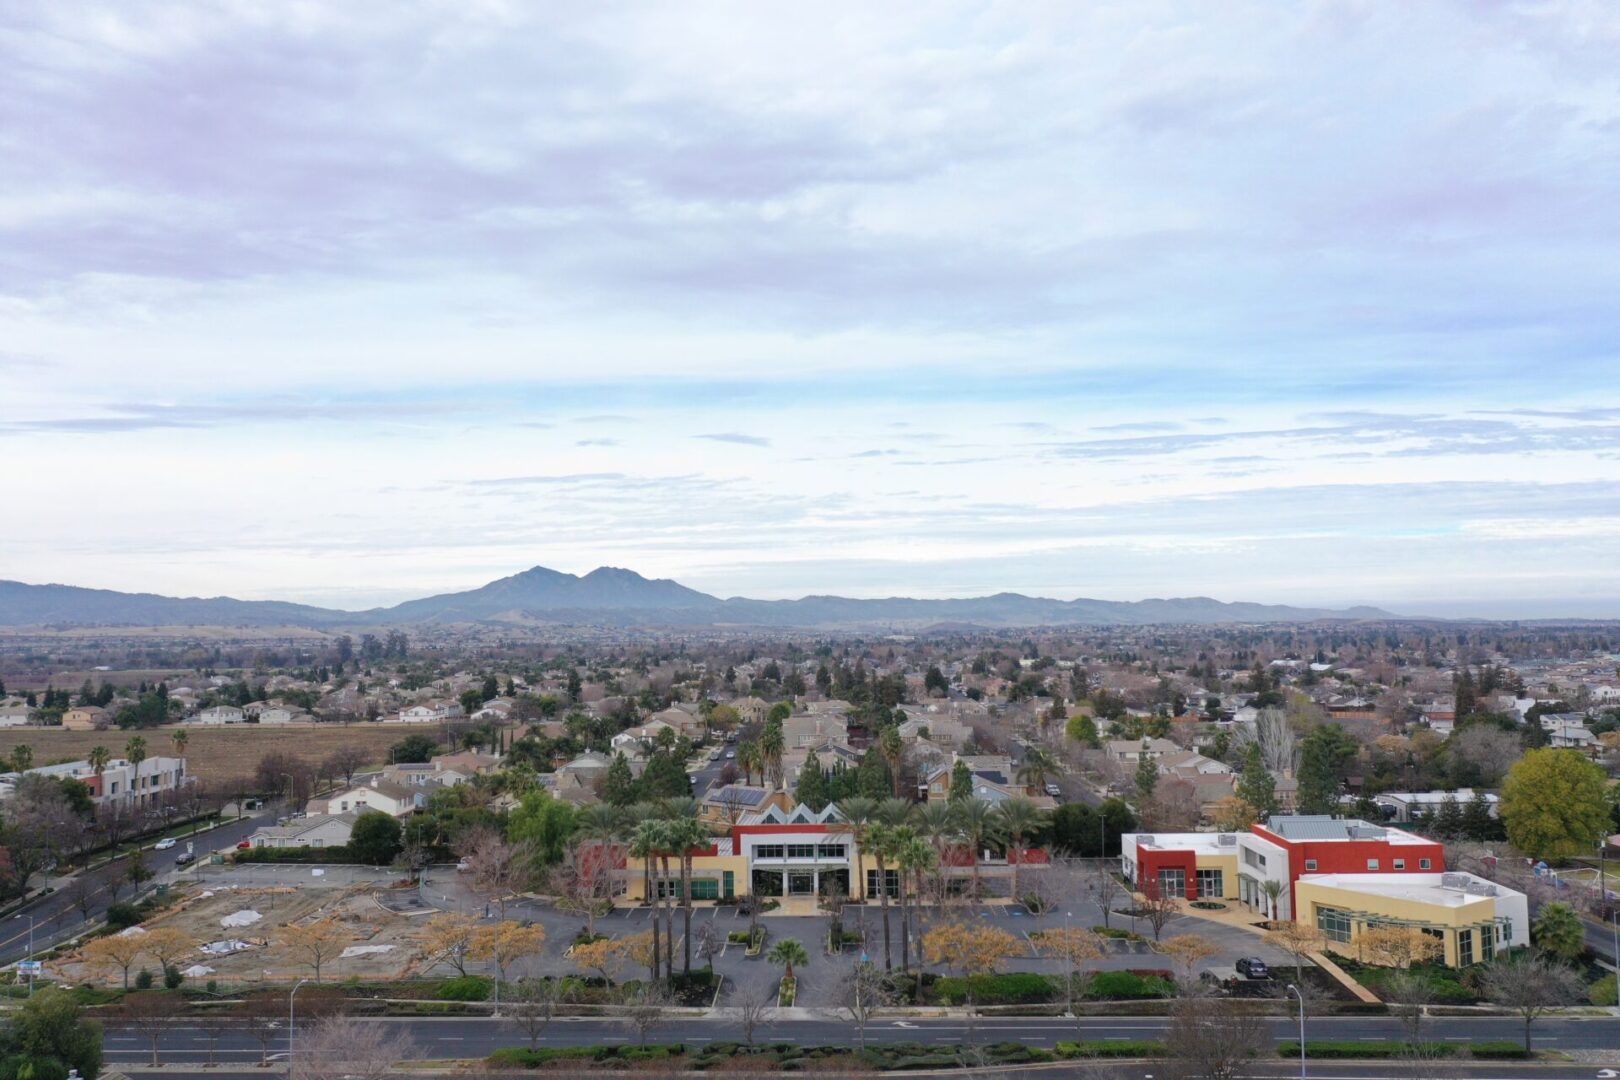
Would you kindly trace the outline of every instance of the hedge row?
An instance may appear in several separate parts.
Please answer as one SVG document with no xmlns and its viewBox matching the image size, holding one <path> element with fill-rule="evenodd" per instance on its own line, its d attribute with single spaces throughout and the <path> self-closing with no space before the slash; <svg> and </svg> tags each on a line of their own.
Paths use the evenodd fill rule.
<svg viewBox="0 0 1620 1080">
<path fill-rule="evenodd" d="M 551 1048 L 506 1047 L 493 1052 L 487 1060 L 494 1065 L 536 1069 L 559 1062 L 592 1063 L 614 1068 L 630 1063 L 680 1057 L 685 1068 L 701 1072 L 737 1058 L 753 1058 L 784 1071 L 801 1071 L 816 1061 L 854 1059 L 881 1071 L 953 1068 L 971 1064 L 1007 1065 L 1048 1063 L 1056 1059 L 1052 1052 L 1015 1043 L 996 1043 L 971 1051 L 956 1046 L 913 1043 L 884 1044 L 857 1051 L 845 1046 L 802 1047 L 784 1043 L 751 1046 L 725 1042 L 689 1048 L 680 1043 L 642 1047 L 609 1045 L 585 1047 Z"/>
<path fill-rule="evenodd" d="M 931 988 L 934 997 L 940 1004 L 953 1005 L 965 1003 L 970 997 L 976 1004 L 1020 1004 L 1049 1002 L 1057 999 L 1057 987 L 1050 977 L 1042 974 L 1026 973 L 983 974 L 966 977 L 942 976 L 932 981 Z"/>
<path fill-rule="evenodd" d="M 1453 1057 L 1461 1049 L 1457 1044 L 1443 1043 L 1426 1043 L 1420 1044 L 1354 1041 L 1316 1041 L 1308 1040 L 1305 1045 L 1307 1058 L 1393 1058 L 1415 1053 L 1428 1057 Z M 1520 1043 L 1508 1040 L 1475 1042 L 1468 1047 L 1472 1057 L 1480 1059 L 1505 1060 L 1525 1059 L 1530 1056 Z M 1285 1058 L 1297 1058 L 1300 1054 L 1298 1040 L 1278 1044 L 1278 1054 Z"/>
<path fill-rule="evenodd" d="M 236 863 L 289 863 L 312 864 L 352 864 L 358 861 L 346 845 L 327 847 L 256 847 L 237 850 L 234 856 Z"/>
<path fill-rule="evenodd" d="M 1131 1058 L 1156 1057 L 1163 1056 L 1165 1052 L 1164 1043 L 1147 1040 L 1135 1041 L 1115 1040 L 1088 1040 L 1084 1041 L 1059 1041 L 1056 1045 L 1056 1055 L 1063 1059 L 1106 1057 Z"/>
</svg>

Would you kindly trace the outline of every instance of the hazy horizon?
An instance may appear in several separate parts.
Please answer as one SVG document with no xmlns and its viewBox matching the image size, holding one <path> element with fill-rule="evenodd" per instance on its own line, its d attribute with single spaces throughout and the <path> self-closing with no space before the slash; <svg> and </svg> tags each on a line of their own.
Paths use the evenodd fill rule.
<svg viewBox="0 0 1620 1080">
<path fill-rule="evenodd" d="M 0 401 L 10 512 L 0 534 L 0 577 L 166 594 L 294 600 L 354 610 L 474 586 L 537 563 L 575 571 L 616 564 L 718 595 L 1207 597 L 1436 615 L 1620 617 L 1620 153 L 1620 99 L 1612 91 L 1620 8 L 1592 3 L 1362 5 L 1324 3 L 763 8 L 742 4 L 556 9 L 408 4 L 219 8 L 180 4 L 11 5 L 0 18 Z"/>
</svg>

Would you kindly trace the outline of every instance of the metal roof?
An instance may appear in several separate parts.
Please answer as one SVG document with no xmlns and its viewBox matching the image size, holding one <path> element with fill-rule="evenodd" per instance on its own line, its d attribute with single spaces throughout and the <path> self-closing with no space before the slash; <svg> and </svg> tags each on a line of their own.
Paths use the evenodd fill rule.
<svg viewBox="0 0 1620 1080">
<path fill-rule="evenodd" d="M 1326 815 L 1274 815 L 1268 820 L 1266 828 L 1287 840 L 1325 840 L 1382 839 L 1387 837 L 1388 830 L 1357 819 L 1341 819 Z"/>
</svg>

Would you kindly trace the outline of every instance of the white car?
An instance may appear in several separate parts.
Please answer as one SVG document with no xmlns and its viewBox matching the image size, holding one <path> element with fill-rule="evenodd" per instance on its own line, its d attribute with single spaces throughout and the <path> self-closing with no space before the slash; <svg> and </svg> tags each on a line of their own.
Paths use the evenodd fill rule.
<svg viewBox="0 0 1620 1080">
<path fill-rule="evenodd" d="M 734 759 L 736 755 L 735 750 L 727 750 L 725 756 L 728 759 Z"/>
<path fill-rule="evenodd" d="M 167 850 L 175 847 L 177 843 L 177 839 L 173 837 L 167 837 L 158 841 L 154 846 L 154 850 Z"/>
</svg>

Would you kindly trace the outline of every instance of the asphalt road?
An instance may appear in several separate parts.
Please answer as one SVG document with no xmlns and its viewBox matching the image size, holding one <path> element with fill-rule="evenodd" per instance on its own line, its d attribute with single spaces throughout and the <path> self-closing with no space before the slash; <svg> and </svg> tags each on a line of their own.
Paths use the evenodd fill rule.
<svg viewBox="0 0 1620 1080">
<path fill-rule="evenodd" d="M 26 958 L 30 944 L 29 915 L 34 917 L 32 944 L 36 953 L 79 932 L 85 921 L 65 890 L 60 889 L 40 899 L 7 920 L 0 929 L 0 964 L 7 964 Z M 202 857 L 211 851 L 232 847 L 263 825 L 273 823 L 278 812 L 271 810 L 257 816 L 230 822 L 215 829 L 198 834 L 194 841 L 197 854 Z M 109 881 L 124 878 L 131 858 L 127 856 L 85 873 L 96 887 L 91 919 L 99 917 L 114 900 L 106 885 Z M 147 864 L 157 875 L 143 889 L 149 892 L 157 883 L 173 881 L 196 872 L 194 868 L 182 872 L 174 866 L 174 859 L 185 850 L 185 838 L 166 852 L 143 849 Z M 131 891 L 127 887 L 119 893 L 119 899 L 130 900 Z"/>
<path fill-rule="evenodd" d="M 1073 1038 L 1127 1040 L 1160 1038 L 1168 1022 L 1164 1017 L 1016 1018 L 882 1020 L 871 1023 L 867 1032 L 868 1042 L 984 1043 L 1009 1040 L 1043 1048 Z M 368 1021 L 402 1029 L 413 1039 L 423 1059 L 483 1057 L 498 1047 L 527 1045 L 527 1035 L 512 1020 L 484 1018 L 393 1018 Z M 179 1020 L 165 1026 L 159 1039 L 159 1063 L 203 1065 L 211 1059 L 226 1063 L 257 1063 L 266 1051 L 243 1024 L 214 1033 L 192 1021 Z M 1569 1050 L 1614 1049 L 1613 1062 L 1620 1066 L 1620 1020 L 1607 1018 L 1546 1018 L 1535 1025 L 1536 1046 Z M 762 1024 L 755 1032 L 755 1042 L 791 1042 L 803 1045 L 851 1045 L 856 1034 L 848 1017 L 828 1015 L 828 1019 L 794 1019 Z M 595 1018 L 553 1020 L 540 1039 L 541 1045 L 570 1046 L 634 1043 L 638 1034 L 621 1021 Z M 1379 1017 L 1325 1017 L 1308 1021 L 1307 1038 L 1378 1042 L 1403 1038 L 1403 1029 L 1395 1019 Z M 1425 1022 L 1424 1038 L 1468 1042 L 1518 1037 L 1523 1028 L 1517 1022 L 1497 1017 L 1436 1018 Z M 736 1021 L 722 1018 L 697 1020 L 685 1016 L 671 1019 L 650 1033 L 648 1042 L 686 1042 L 743 1041 L 743 1031 Z M 151 1064 L 150 1044 L 140 1032 L 111 1019 L 104 1024 L 108 1064 Z M 1271 1036 L 1280 1042 L 1294 1037 L 1297 1030 L 1292 1020 L 1277 1017 L 1268 1022 Z M 267 1045 L 271 1058 L 285 1060 L 286 1039 L 283 1025 Z M 1503 1064 L 1478 1076 L 1519 1076 L 1522 1066 Z M 1338 1063 L 1322 1061 L 1318 1078 L 1341 1071 Z M 1588 1066 L 1575 1075 L 1595 1076 L 1598 1066 Z"/>
</svg>

